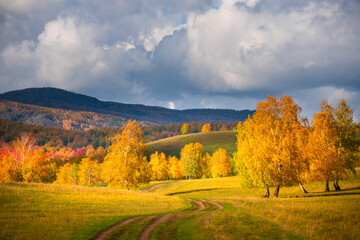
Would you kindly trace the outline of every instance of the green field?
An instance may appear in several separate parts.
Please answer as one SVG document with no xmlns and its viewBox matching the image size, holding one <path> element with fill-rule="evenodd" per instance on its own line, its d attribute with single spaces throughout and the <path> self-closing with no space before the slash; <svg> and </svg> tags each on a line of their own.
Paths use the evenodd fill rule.
<svg viewBox="0 0 360 240">
<path fill-rule="evenodd" d="M 227 150 L 229 157 L 236 151 L 236 138 L 237 132 L 233 131 L 216 131 L 218 132 L 199 133 L 189 134 L 172 137 L 155 141 L 148 143 L 150 153 L 154 153 L 156 151 L 163 152 L 167 155 L 177 156 L 179 159 L 181 150 L 186 144 L 198 142 L 204 145 L 204 151 L 211 154 L 221 147 Z"/>
<path fill-rule="evenodd" d="M 298 186 L 281 188 L 279 199 L 263 199 L 264 189 L 249 189 L 239 187 L 239 177 L 232 177 L 205 179 L 172 181 L 170 184 L 149 193 L 104 188 L 78 187 L 71 187 L 43 184 L 6 184 L 0 185 L 0 223 L 2 227 L 0 233 L 0 239 L 89 239 L 96 235 L 99 231 L 129 216 L 145 215 L 179 211 L 191 207 L 187 199 L 201 200 L 205 199 L 222 204 L 226 208 L 220 211 L 191 215 L 172 221 L 163 223 L 153 235 L 152 239 L 360 239 L 360 178 L 359 174 L 339 183 L 343 191 L 332 191 L 324 194 L 324 183 L 320 182 L 309 183 L 304 185 L 310 193 L 305 196 Z M 148 222 L 135 224 L 135 229 L 128 229 L 126 239 L 136 239 L 137 235 Z"/>
<path fill-rule="evenodd" d="M 103 229 L 129 216 L 155 214 L 176 211 L 187 208 L 191 206 L 188 202 L 178 197 L 171 197 L 163 195 L 134 191 L 120 190 L 105 188 L 99 188 L 75 186 L 62 186 L 47 184 L 34 184 L 17 183 L 13 184 L 0 184 L 0 239 L 90 239 Z"/>
</svg>

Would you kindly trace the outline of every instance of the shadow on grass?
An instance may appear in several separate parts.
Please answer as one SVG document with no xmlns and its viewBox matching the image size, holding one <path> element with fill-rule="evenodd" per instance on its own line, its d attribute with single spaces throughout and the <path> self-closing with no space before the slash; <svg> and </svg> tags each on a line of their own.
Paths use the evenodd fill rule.
<svg viewBox="0 0 360 240">
<path fill-rule="evenodd" d="M 196 192 L 211 191 L 224 189 L 226 188 L 208 188 L 206 189 L 200 189 L 185 191 L 170 193 L 169 193 L 165 195 L 171 196 L 173 195 L 184 194 Z"/>
<path fill-rule="evenodd" d="M 312 195 L 311 196 L 312 193 L 309 195 L 293 196 L 287 197 L 290 198 L 303 198 L 320 197 L 337 196 L 355 195 L 360 195 L 360 192 L 348 192 L 346 191 L 360 190 L 360 187 L 355 187 L 357 188 L 344 189 L 336 191 L 328 192 L 313 192 L 313 193 L 317 195 Z M 321 194 L 317 194 L 318 193 L 323 193 Z"/>
</svg>

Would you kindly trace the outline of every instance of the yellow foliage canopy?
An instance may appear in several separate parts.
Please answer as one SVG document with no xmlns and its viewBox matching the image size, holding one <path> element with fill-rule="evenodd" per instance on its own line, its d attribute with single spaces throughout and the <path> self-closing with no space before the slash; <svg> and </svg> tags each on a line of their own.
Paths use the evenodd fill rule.
<svg viewBox="0 0 360 240">
<path fill-rule="evenodd" d="M 116 135 L 111 139 L 113 144 L 109 147 L 109 151 L 104 160 L 102 172 L 102 179 L 111 185 L 120 186 L 128 188 L 137 186 L 141 183 L 148 183 L 147 168 L 147 162 L 146 158 L 147 146 L 142 136 L 141 129 L 135 121 L 129 121 L 121 134 Z"/>
</svg>

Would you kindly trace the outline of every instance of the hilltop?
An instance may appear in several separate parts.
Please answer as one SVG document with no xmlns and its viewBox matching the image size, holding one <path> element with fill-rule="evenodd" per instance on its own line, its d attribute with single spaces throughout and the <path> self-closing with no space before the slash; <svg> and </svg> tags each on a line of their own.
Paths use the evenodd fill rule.
<svg viewBox="0 0 360 240">
<path fill-rule="evenodd" d="M 135 119 L 139 121 L 144 121 L 156 124 L 165 124 L 187 122 L 198 122 L 202 123 L 209 122 L 220 122 L 225 123 L 243 121 L 247 119 L 249 115 L 251 115 L 255 112 L 251 110 L 245 110 L 209 109 L 200 109 L 178 110 L 169 109 L 155 106 L 147 106 L 139 104 L 128 104 L 105 101 L 101 101 L 93 97 L 88 96 L 60 89 L 46 87 L 48 88 L 31 88 L 7 92 L 0 95 L 0 99 L 4 99 L 10 101 L 27 104 L 50 108 L 105 114 L 120 117 L 127 119 Z"/>
<path fill-rule="evenodd" d="M 220 148 L 226 149 L 229 156 L 231 156 L 236 151 L 236 147 L 237 131 L 213 131 L 215 132 L 189 134 L 183 135 L 162 139 L 148 143 L 149 149 L 150 154 L 156 151 L 163 152 L 167 155 L 177 156 L 179 159 L 181 150 L 186 144 L 198 142 L 204 145 L 205 152 L 212 153 Z"/>
</svg>

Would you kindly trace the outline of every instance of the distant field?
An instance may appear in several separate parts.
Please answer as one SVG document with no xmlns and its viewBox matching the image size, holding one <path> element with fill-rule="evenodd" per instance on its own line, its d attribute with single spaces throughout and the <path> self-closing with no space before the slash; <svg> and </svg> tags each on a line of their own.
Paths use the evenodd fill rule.
<svg viewBox="0 0 360 240">
<path fill-rule="evenodd" d="M 204 145 L 205 152 L 207 152 L 211 154 L 221 147 L 227 150 L 229 157 L 236 151 L 236 139 L 237 132 L 231 131 L 215 131 L 217 132 L 202 133 L 198 133 L 182 135 L 177 136 L 159 140 L 148 143 L 150 153 L 154 153 L 156 151 L 163 152 L 167 155 L 170 155 L 180 157 L 181 150 L 186 144 L 198 142 Z"/>
</svg>

